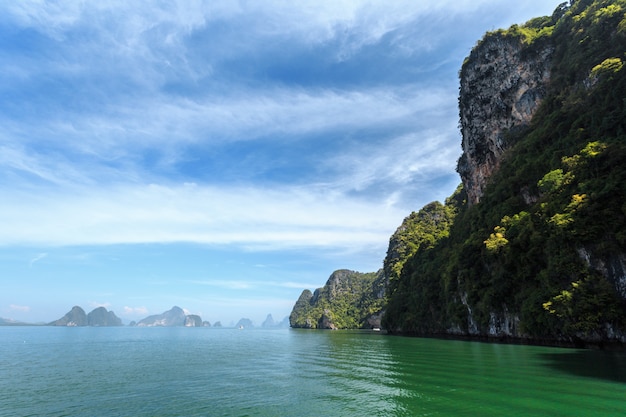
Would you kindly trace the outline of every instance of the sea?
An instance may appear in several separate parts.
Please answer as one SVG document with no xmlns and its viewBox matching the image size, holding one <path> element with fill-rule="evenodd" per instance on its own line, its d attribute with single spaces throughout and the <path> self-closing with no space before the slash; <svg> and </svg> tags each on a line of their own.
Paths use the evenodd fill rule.
<svg viewBox="0 0 626 417">
<path fill-rule="evenodd" d="M 281 329 L 250 329 L 159 327 L 0 327 L 0 416 L 393 416 L 626 416 L 626 355 L 622 352 L 584 350 L 389 336 L 378 332 Z"/>
</svg>

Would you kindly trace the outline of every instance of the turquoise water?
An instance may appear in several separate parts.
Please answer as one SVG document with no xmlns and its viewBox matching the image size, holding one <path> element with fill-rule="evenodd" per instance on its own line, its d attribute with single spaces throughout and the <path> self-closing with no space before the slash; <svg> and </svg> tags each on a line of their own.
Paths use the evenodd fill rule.
<svg viewBox="0 0 626 417">
<path fill-rule="evenodd" d="M 395 337 L 359 332 L 291 330 L 248 330 L 193 328 L 90 328 L 0 327 L 0 416 L 518 416 L 626 416 L 626 354 L 618 353 Z"/>
</svg>

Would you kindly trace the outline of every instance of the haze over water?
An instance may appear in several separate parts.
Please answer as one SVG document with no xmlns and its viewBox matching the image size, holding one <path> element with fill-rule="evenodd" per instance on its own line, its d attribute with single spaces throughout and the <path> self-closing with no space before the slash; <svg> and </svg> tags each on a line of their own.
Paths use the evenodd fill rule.
<svg viewBox="0 0 626 417">
<path fill-rule="evenodd" d="M 93 416 L 97 415 L 170 416 L 403 416 L 437 415 L 442 416 L 539 416 L 623 416 L 626 412 L 626 355 L 622 352 L 606 352 L 395 337 L 365 332 L 282 330 L 253 330 L 186 328 L 89 328 L 5 327 L 0 329 L 0 416 Z"/>
</svg>

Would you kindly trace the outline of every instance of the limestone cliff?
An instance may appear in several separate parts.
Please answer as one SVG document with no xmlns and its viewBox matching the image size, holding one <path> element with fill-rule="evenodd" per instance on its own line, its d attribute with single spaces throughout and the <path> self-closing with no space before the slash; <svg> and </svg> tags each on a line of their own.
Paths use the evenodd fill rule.
<svg viewBox="0 0 626 417">
<path fill-rule="evenodd" d="M 382 325 L 389 333 L 472 338 L 573 346 L 626 346 L 626 100 L 626 2 L 622 0 L 576 0 L 560 5 L 552 16 L 539 17 L 519 26 L 487 34 L 472 51 L 461 69 L 459 105 L 463 153 L 457 168 L 463 184 L 443 205 L 435 202 L 408 216 L 392 237 L 379 281 L 383 287 L 378 293 L 370 283 L 368 293 L 380 296 L 376 311 L 383 312 Z M 339 273 L 313 293 L 304 290 L 290 317 L 292 327 L 339 328 L 363 326 L 364 321 L 347 321 L 363 310 L 362 298 L 342 296 L 350 286 L 353 293 L 365 294 L 346 273 Z"/>
<path fill-rule="evenodd" d="M 420 335 L 443 335 L 568 345 L 626 345 L 626 125 L 626 61 L 626 3 L 622 0 L 576 0 L 560 5 L 552 16 L 539 17 L 521 25 L 487 34 L 471 52 L 460 72 L 459 110 L 463 152 L 457 167 L 466 197 L 459 196 L 449 228 L 437 215 L 436 206 L 424 207 L 422 219 L 412 214 L 393 238 L 403 244 L 388 252 L 391 277 L 383 326 L 390 332 Z"/>
<path fill-rule="evenodd" d="M 545 96 L 550 78 L 551 59 L 555 48 L 550 42 L 539 43 L 531 48 L 524 44 L 524 37 L 507 35 L 497 32 L 487 36 L 474 48 L 464 64 L 460 73 L 460 87 L 459 104 L 463 154 L 458 163 L 457 169 L 463 182 L 470 204 L 478 203 L 489 179 L 498 168 L 504 153 L 511 144 L 507 142 L 507 133 L 527 126 Z"/>
<path fill-rule="evenodd" d="M 345 269 L 333 272 L 323 287 L 316 289 L 313 293 L 309 290 L 304 290 L 293 308 L 289 318 L 290 326 L 296 328 L 341 329 L 372 328 L 380 327 L 380 319 L 384 298 L 385 278 L 382 269 L 376 273 L 362 273 Z"/>
</svg>

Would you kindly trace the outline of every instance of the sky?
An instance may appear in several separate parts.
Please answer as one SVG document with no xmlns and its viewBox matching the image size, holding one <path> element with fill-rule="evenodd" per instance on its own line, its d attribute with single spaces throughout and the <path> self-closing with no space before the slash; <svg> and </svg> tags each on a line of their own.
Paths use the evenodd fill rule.
<svg viewBox="0 0 626 417">
<path fill-rule="evenodd" d="M 382 266 L 390 237 L 406 216 L 432 201 L 446 199 L 461 181 L 454 168 L 462 151 L 458 122 L 458 73 L 463 61 L 485 32 L 552 13 L 561 0 L 508 1 L 500 0 L 296 1 L 62 1 L 25 0 L 0 4 L 0 317 L 29 322 L 51 322 L 79 304 L 86 312 L 103 305 L 126 323 L 179 306 L 212 323 L 228 325 L 247 317 L 258 327 L 269 313 L 277 321 L 287 317 L 303 289 L 321 288 L 335 269 L 375 272 Z"/>
</svg>

